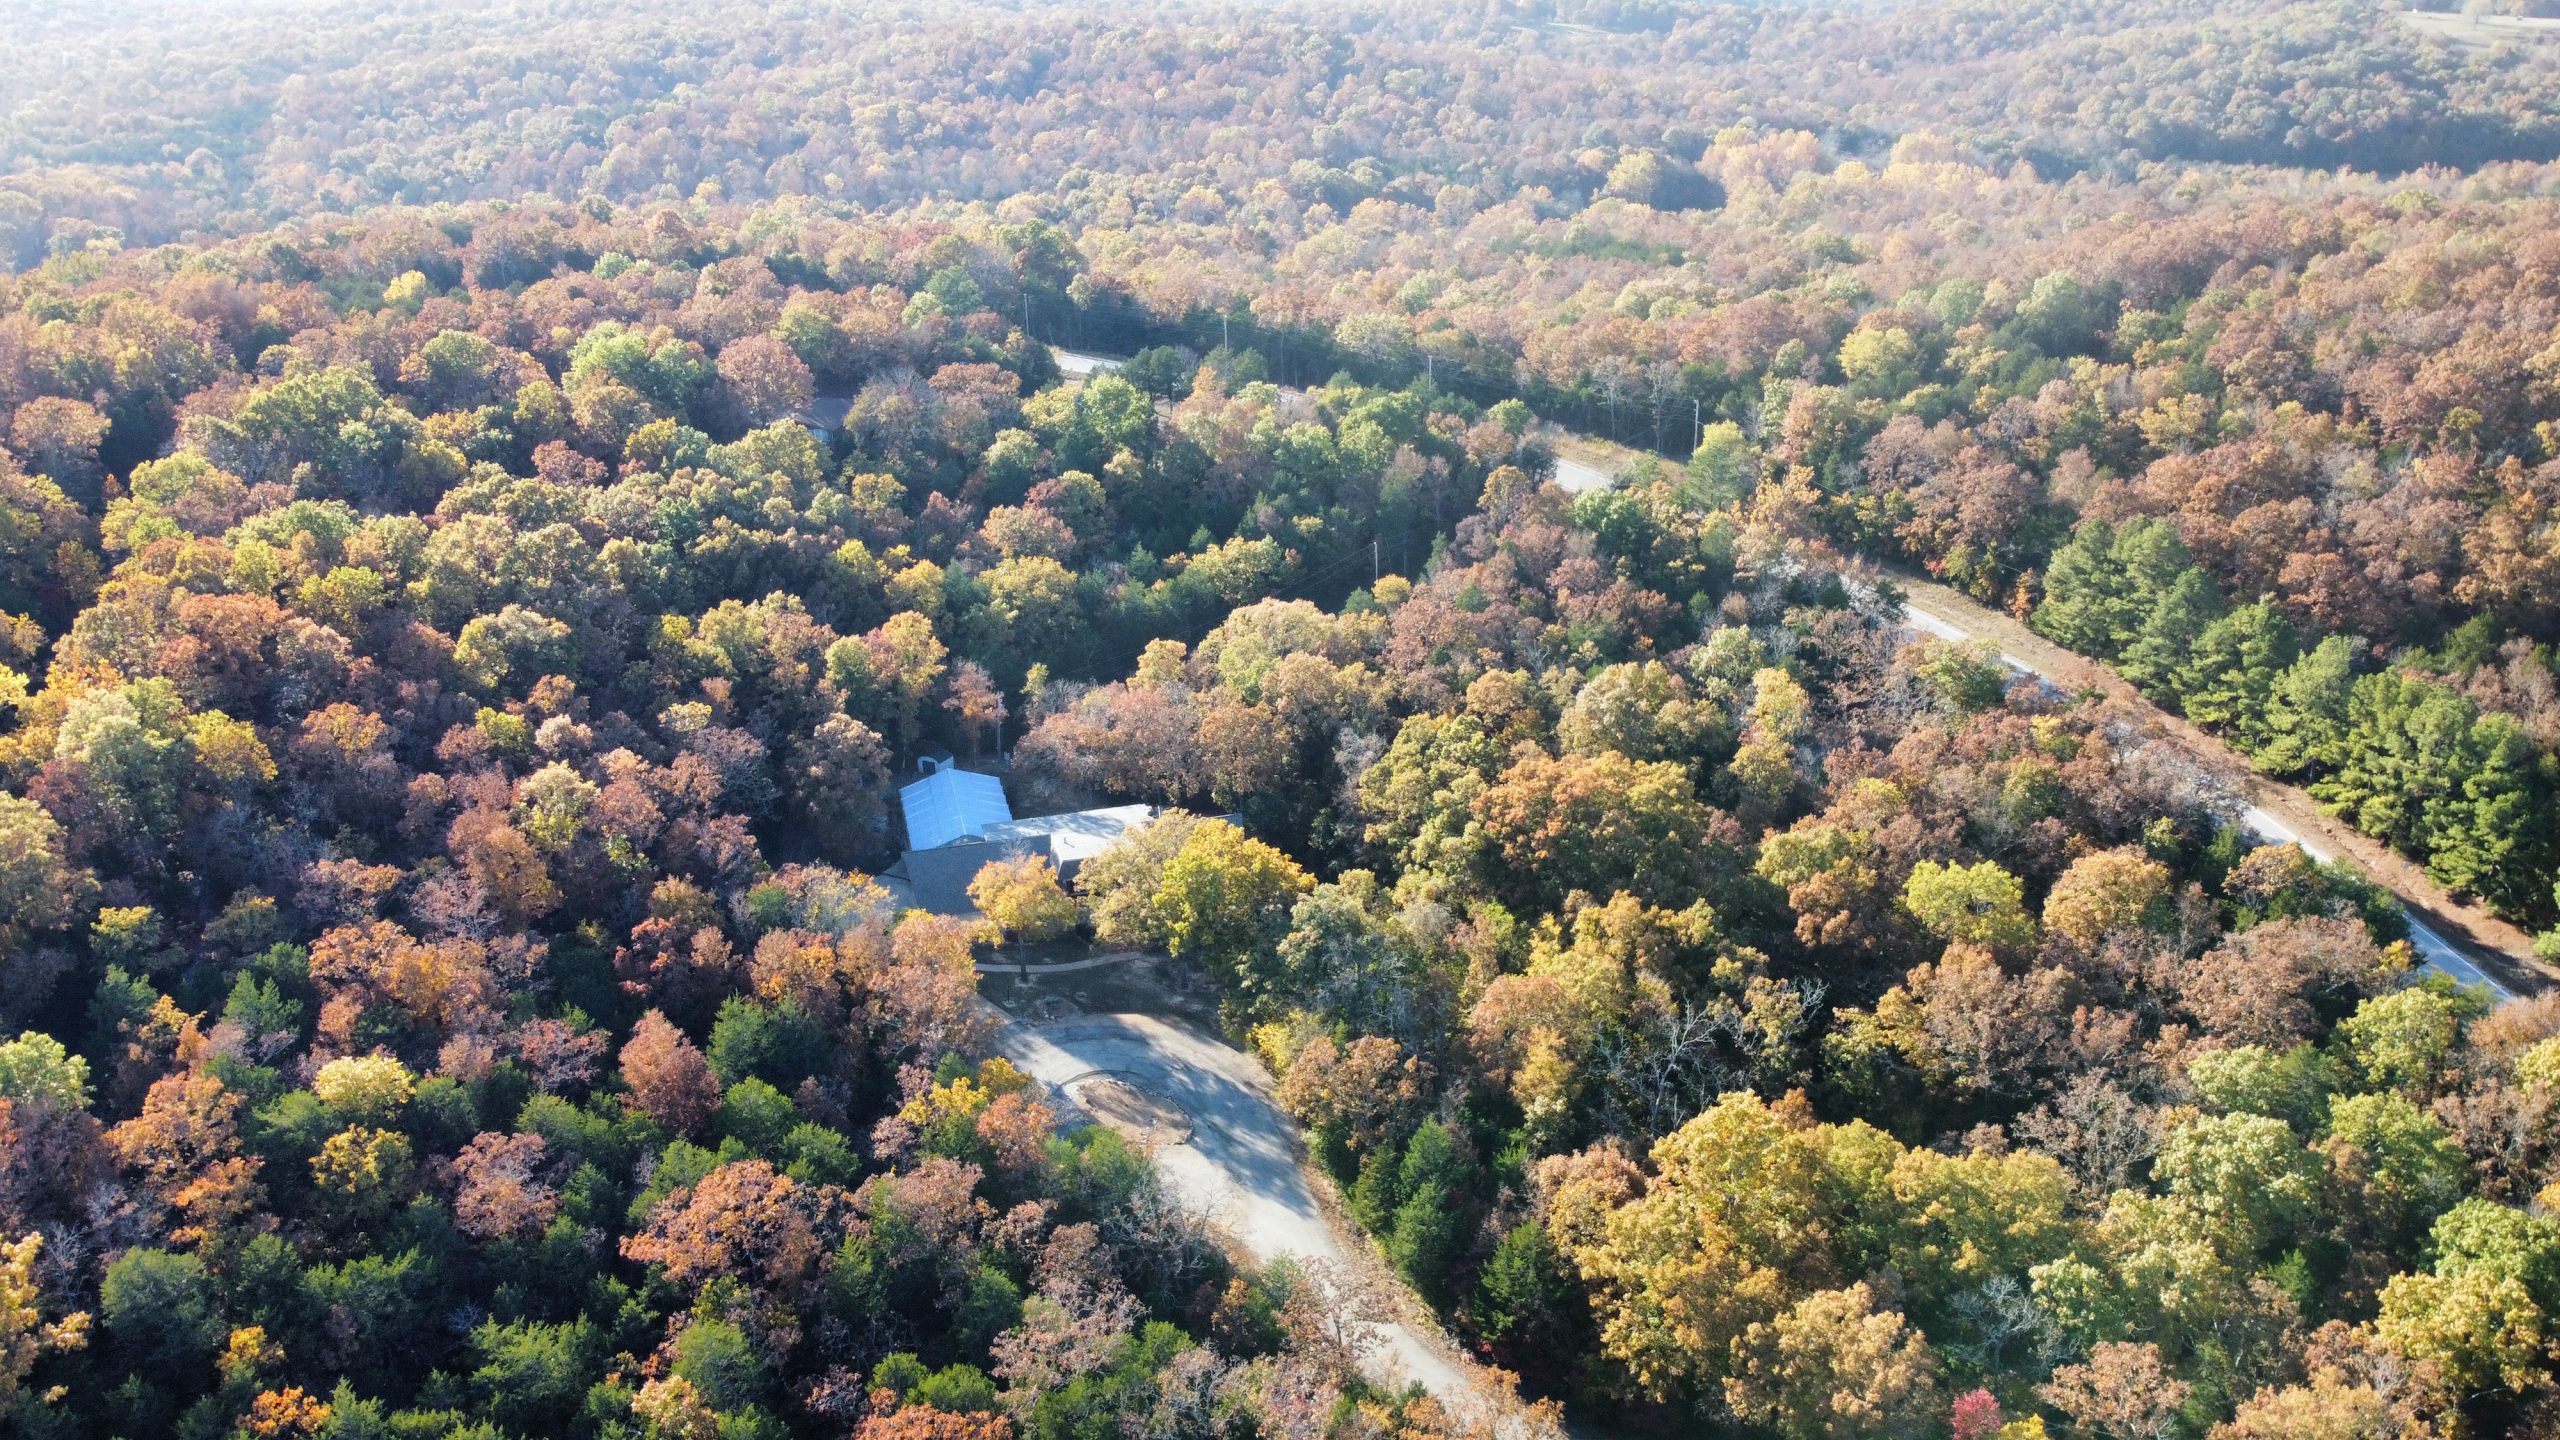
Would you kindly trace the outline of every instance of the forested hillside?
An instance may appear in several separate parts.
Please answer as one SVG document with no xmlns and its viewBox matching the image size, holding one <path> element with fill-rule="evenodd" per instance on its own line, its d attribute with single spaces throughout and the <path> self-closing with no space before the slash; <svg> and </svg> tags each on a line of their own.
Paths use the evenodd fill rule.
<svg viewBox="0 0 2560 1440">
<path fill-rule="evenodd" d="M 717 194 L 744 201 L 798 195 L 870 205 L 979 201 L 1097 186 L 1168 206 L 1201 184 L 1240 195 L 1264 180 L 1325 183 L 1327 202 L 1459 180 L 1495 200 L 1532 187 L 1578 203 L 1603 191 L 1710 207 L 1733 166 L 1690 167 L 1726 126 L 1809 132 L 1835 152 L 1874 161 L 1915 130 L 1959 136 L 2003 171 L 2023 162 L 2054 179 L 2087 171 L 2128 179 L 2148 161 L 2200 161 L 2392 171 L 2560 156 L 2560 129 L 2547 104 L 2560 56 L 2532 45 L 2481 56 L 2421 38 L 2372 2 L 1972 0 L 1839 7 L 1662 0 L 1499 0 L 1453 7 L 1278 4 L 896 3 L 858 8 L 812 0 L 760 4 L 747 24 L 667 0 L 622 4 L 277 0 L 135 0 L 107 23 L 87 4 L 27 0 L 0 65 L 0 150 L 13 158 L 0 225 L 23 248 L 65 219 L 119 227 L 139 242 L 394 202 Z M 1805 169 L 1782 145 L 1760 168 Z"/>
<path fill-rule="evenodd" d="M 1377 1380 L 1342 1292 L 1305 1267 L 1238 1259 L 1114 1129 L 1071 1127 L 992 1043 L 973 965 L 991 943 L 1077 935 L 1198 966 L 1358 1223 L 1461 1342 L 1594 1431 L 1789 1437 L 2443 1437 L 2560 1429 L 2560 998 L 2504 1005 L 2417 973 L 2390 893 L 2237 828 L 2235 790 L 2114 705 L 2016 682 L 1988 650 L 1914 638 L 1875 560 L 1917 565 L 2125 676 L 2465 894 L 2560 940 L 2560 44 L 2449 48 L 2368 4 L 1338 5 L 862 9 L 806 2 L 713 16 L 664 5 L 31 6 L 0 29 L 0 987 L 0 1427 L 34 1437 L 1459 1437 L 1493 1424 Z M 874 879 L 902 850 L 893 785 L 936 748 L 1004 773 L 1026 814 L 1114 801 L 1167 807 L 1063 888 L 1043 864 L 988 872 L 981 922 L 898 909 Z M 1549 484 L 1555 423 L 1660 452 L 1606 489 Z M 1135 355 L 1120 374 L 1062 377 L 1053 342 Z"/>
</svg>

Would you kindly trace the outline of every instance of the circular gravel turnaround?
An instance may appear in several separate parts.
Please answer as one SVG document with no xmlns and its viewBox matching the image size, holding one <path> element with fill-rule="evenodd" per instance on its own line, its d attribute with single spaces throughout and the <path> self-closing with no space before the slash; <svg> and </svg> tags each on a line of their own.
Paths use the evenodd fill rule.
<svg viewBox="0 0 2560 1440">
<path fill-rule="evenodd" d="M 1119 1122 L 1085 1104 L 1089 1095 L 1111 1104 L 1133 1102 L 1149 1115 L 1173 1114 L 1184 1126 L 1184 1138 L 1154 1144 L 1152 1156 L 1171 1193 L 1186 1208 L 1219 1226 L 1259 1260 L 1293 1256 L 1347 1269 L 1358 1262 L 1335 1231 L 1302 1168 L 1303 1152 L 1296 1126 L 1276 1102 L 1270 1078 L 1255 1059 L 1195 1025 L 1153 1016 L 1115 1013 L 1036 1025 L 1009 1018 L 997 1029 L 995 1048 L 1028 1074 L 1117 1129 Z M 1411 1322 L 1384 1319 L 1378 1326 L 1374 1368 L 1412 1379 L 1457 1411 L 1480 1411 L 1491 1398 L 1444 1337 L 1427 1337 Z"/>
<path fill-rule="evenodd" d="M 1122 1078 L 1106 1074 L 1098 1074 L 1071 1081 L 1060 1087 L 1088 1116 L 1146 1147 L 1181 1144 L 1192 1136 L 1188 1117 L 1177 1107 L 1161 1102 Z"/>
</svg>

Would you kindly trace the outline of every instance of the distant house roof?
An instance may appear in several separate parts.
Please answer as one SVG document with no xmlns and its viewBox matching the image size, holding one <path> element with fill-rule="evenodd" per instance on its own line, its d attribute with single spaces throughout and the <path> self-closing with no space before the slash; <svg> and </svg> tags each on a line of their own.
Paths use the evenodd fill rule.
<svg viewBox="0 0 2560 1440">
<path fill-rule="evenodd" d="M 1008 823 L 1013 819 L 1000 781 L 996 777 L 957 769 L 941 769 L 901 788 L 900 797 L 911 849 L 920 851 L 934 849 L 980 835 L 987 827 Z"/>
<path fill-rule="evenodd" d="M 849 396 L 820 396 L 814 397 L 791 417 L 796 422 L 810 429 L 819 430 L 831 435 L 842 429 L 854 399 Z"/>
</svg>

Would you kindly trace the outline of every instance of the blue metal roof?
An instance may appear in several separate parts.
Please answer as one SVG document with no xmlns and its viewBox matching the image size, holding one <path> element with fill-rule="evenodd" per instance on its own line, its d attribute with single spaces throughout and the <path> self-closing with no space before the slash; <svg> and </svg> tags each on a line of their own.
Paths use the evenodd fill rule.
<svg viewBox="0 0 2560 1440">
<path fill-rule="evenodd" d="M 901 788 L 900 794 L 911 850 L 933 849 L 979 835 L 986 827 L 1007 823 L 1013 818 L 999 778 L 957 769 L 943 769 Z"/>
</svg>

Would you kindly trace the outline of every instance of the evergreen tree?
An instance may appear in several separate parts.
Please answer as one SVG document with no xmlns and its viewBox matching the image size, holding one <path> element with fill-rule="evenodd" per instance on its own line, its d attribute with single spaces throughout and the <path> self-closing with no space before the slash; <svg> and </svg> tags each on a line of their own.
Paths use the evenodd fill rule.
<svg viewBox="0 0 2560 1440">
<path fill-rule="evenodd" d="M 2055 551 L 2046 571 L 2045 598 L 2030 618 L 2034 628 L 2069 648 L 2100 659 L 2114 660 L 2139 638 L 2164 597 L 2191 566 L 2191 558 L 2172 525 L 2150 517 L 2138 517 L 2119 529 L 2102 520 L 2084 521 L 2065 544 Z"/>
<path fill-rule="evenodd" d="M 2432 828 L 2428 873 L 2450 889 L 2477 894 L 2504 914 L 2531 912 L 2543 887 L 2536 870 L 2549 859 L 2549 826 L 2534 823 L 2541 810 L 2535 794 L 2533 745 L 2520 724 L 2509 715 L 2483 715 L 2470 727 L 2459 793 L 2437 802 L 2441 818 Z"/>
<path fill-rule="evenodd" d="M 2328 810 L 2405 853 L 2423 857 L 2433 852 L 2438 837 L 2464 833 L 2463 788 L 2473 759 L 2470 739 L 2476 712 L 2470 701 L 2451 689 L 2394 669 L 2360 678 L 2350 694 L 2343 756 L 2333 774 L 2311 786 L 2311 794 Z"/>
<path fill-rule="evenodd" d="M 2202 635 L 2221 612 L 2221 596 L 2200 567 L 2190 566 L 2178 574 L 2153 605 L 2139 633 L 2117 662 L 2122 675 L 2146 694 L 2168 703 L 2182 703 L 2187 675 Z"/>
<path fill-rule="evenodd" d="M 2254 754 L 2257 769 L 2273 775 L 2292 775 L 2330 770 L 2344 761 L 2348 739 L 2348 709 L 2354 685 L 2353 664 L 2354 642 L 2345 636 L 2326 637 L 2279 676 L 2265 711 L 2266 739 Z"/>
<path fill-rule="evenodd" d="M 2126 597 L 2121 577 L 2109 556 L 2117 538 L 2113 527 L 2104 520 L 2093 519 L 2082 522 L 2063 545 L 2053 551 L 2045 572 L 2044 597 L 2030 617 L 2034 629 L 2073 651 L 2104 658 L 2113 655 L 2111 641 Z"/>
<path fill-rule="evenodd" d="M 1348 1207 L 1353 1219 L 1366 1230 L 1383 1238 L 1391 1232 L 1396 1212 L 1403 1198 L 1400 1182 L 1401 1150 L 1392 1139 L 1375 1148 L 1362 1162 L 1348 1200 Z"/>
<path fill-rule="evenodd" d="M 1475 1168 L 1457 1134 L 1446 1124 L 1435 1120 L 1418 1128 L 1408 1143 L 1399 1174 L 1400 1203 L 1395 1210 L 1387 1251 L 1407 1277 L 1435 1300 L 1444 1298 L 1469 1229 L 1469 1199 L 1476 1183 Z"/>
<path fill-rule="evenodd" d="M 1479 1274 L 1473 1311 L 1478 1333 L 1495 1346 L 1520 1355 L 1553 1338 L 1563 1324 L 1571 1297 L 1552 1238 L 1535 1219 L 1524 1221 L 1504 1234 Z"/>
<path fill-rule="evenodd" d="M 2197 642 L 2184 682 L 2184 710 L 2191 721 L 2231 736 L 2243 751 L 2256 755 L 2274 739 L 2270 711 L 2279 682 L 2301 656 L 2300 637 L 2287 616 L 2264 600 L 2232 611 L 2207 626 Z"/>
</svg>

